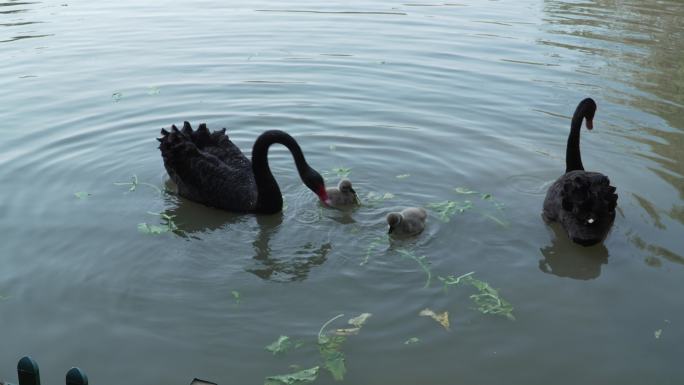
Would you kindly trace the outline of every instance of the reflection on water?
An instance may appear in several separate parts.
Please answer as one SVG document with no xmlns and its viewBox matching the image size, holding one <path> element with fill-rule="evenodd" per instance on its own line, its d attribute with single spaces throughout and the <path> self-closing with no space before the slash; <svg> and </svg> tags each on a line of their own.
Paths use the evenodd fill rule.
<svg viewBox="0 0 684 385">
<path fill-rule="evenodd" d="M 642 239 L 637 235 L 632 235 L 629 239 L 635 246 L 642 250 L 646 251 L 649 255 L 645 259 L 646 263 L 650 265 L 654 265 L 653 261 L 658 260 L 658 257 L 666 259 L 670 262 L 679 264 L 684 266 L 684 256 L 678 254 L 666 248 L 657 245 L 649 244 Z M 660 266 L 659 261 L 656 266 Z"/>
<path fill-rule="evenodd" d="M 609 252 L 603 243 L 590 247 L 585 247 L 573 244 L 567 236 L 564 230 L 556 223 L 548 225 L 554 232 L 552 244 L 540 249 L 544 259 L 539 261 L 539 269 L 545 273 L 581 280 L 597 279 L 601 273 L 601 266 L 608 263 Z"/>
<path fill-rule="evenodd" d="M 32 10 L 32 6 L 38 6 L 41 2 L 25 2 L 14 0 L 0 3 L 0 27 L 8 27 L 0 29 L 0 43 L 8 43 L 20 40 L 38 38 L 52 36 L 52 34 L 40 33 L 28 26 L 33 26 L 44 23 L 41 21 L 26 20 L 26 15 Z"/>
<path fill-rule="evenodd" d="M 190 237 L 201 241 L 201 235 L 216 231 L 225 232 L 224 238 L 229 241 L 231 237 L 230 232 L 238 229 L 228 227 L 233 225 L 248 222 L 255 218 L 257 226 L 252 244 L 254 253 L 252 266 L 244 269 L 262 279 L 281 282 L 292 281 L 302 281 L 306 279 L 311 269 L 324 263 L 332 247 L 329 242 L 318 246 L 306 241 L 291 254 L 283 256 L 274 255 L 270 244 L 271 240 L 282 228 L 284 217 L 283 212 L 270 215 L 235 214 L 202 205 L 175 195 L 170 195 L 165 199 L 172 206 L 163 213 L 172 217 L 178 229 L 175 233 L 182 237 Z M 347 214 L 335 219 L 336 221 L 352 223 L 353 219 Z"/>
</svg>

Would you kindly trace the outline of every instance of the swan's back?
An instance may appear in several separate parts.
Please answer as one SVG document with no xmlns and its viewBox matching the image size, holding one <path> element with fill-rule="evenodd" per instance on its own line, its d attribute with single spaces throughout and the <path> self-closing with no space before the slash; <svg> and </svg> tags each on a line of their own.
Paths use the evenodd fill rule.
<svg viewBox="0 0 684 385">
<path fill-rule="evenodd" d="M 171 132 L 161 129 L 160 148 L 167 173 L 178 187 L 179 194 L 185 198 L 211 206 L 231 211 L 245 212 L 253 210 L 256 204 L 257 192 L 251 163 L 225 133 L 225 129 L 210 133 L 205 124 L 201 124 L 197 130 L 193 130 L 189 123 L 185 122 L 181 131 L 172 125 Z"/>
<path fill-rule="evenodd" d="M 568 233 L 571 239 L 577 243 L 588 245 L 597 243 L 604 239 L 610 229 L 614 220 L 618 196 L 615 192 L 616 188 L 610 185 L 609 177 L 597 172 L 589 172 L 582 170 L 575 170 L 562 175 L 549 189 L 544 202 L 543 215 L 546 220 L 560 222 Z"/>
</svg>

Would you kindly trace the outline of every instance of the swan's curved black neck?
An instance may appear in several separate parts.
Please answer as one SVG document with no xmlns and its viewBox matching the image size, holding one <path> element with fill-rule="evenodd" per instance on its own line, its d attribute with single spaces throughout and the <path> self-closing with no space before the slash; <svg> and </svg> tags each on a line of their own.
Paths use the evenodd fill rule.
<svg viewBox="0 0 684 385">
<path fill-rule="evenodd" d="M 295 140 L 288 134 L 279 130 L 269 130 L 260 135 L 254 143 L 252 153 L 252 167 L 255 179 L 257 190 L 257 199 L 255 211 L 259 213 L 270 214 L 281 212 L 283 204 L 282 195 L 276 180 L 272 174 L 269 166 L 267 157 L 269 147 L 276 142 L 287 147 L 293 156 L 299 175 L 303 178 L 305 171 L 309 169 L 301 149 Z"/>
<path fill-rule="evenodd" d="M 596 108 L 596 104 L 591 98 L 587 98 L 579 103 L 574 113 L 571 124 L 571 130 L 568 138 L 566 152 L 566 173 L 571 171 L 580 170 L 584 170 L 581 158 L 580 145 L 580 132 L 583 119 L 587 118 L 588 123 L 593 119 Z"/>
</svg>

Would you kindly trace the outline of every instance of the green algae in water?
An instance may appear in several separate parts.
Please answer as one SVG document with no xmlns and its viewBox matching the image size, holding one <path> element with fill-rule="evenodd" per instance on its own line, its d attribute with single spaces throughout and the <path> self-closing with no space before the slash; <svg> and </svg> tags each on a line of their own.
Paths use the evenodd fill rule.
<svg viewBox="0 0 684 385">
<path fill-rule="evenodd" d="M 497 289 L 492 288 L 488 283 L 475 278 L 473 276 L 475 272 L 471 272 L 457 277 L 453 276 L 443 277 L 439 277 L 439 280 L 442 281 L 445 290 L 452 286 L 463 284 L 464 285 L 471 285 L 477 289 L 479 293 L 469 296 L 476 306 L 475 309 L 484 314 L 491 314 L 503 316 L 511 320 L 515 320 L 513 313 L 513 306 L 501 297 Z"/>
<path fill-rule="evenodd" d="M 316 366 L 311 368 L 292 373 L 267 377 L 263 385 L 297 385 L 311 383 L 317 379 L 320 367 Z"/>
<path fill-rule="evenodd" d="M 404 341 L 404 345 L 410 345 L 415 344 L 420 342 L 420 339 L 416 337 L 412 337 Z"/>
</svg>

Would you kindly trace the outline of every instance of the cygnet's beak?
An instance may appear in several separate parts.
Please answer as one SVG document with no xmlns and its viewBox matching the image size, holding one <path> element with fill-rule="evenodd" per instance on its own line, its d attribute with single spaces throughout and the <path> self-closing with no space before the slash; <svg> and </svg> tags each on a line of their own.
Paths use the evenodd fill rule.
<svg viewBox="0 0 684 385">
<path fill-rule="evenodd" d="M 359 201 L 358 195 L 354 189 L 352 188 L 349 190 L 353 193 L 355 201 L 358 204 L 360 204 L 360 199 Z"/>
<path fill-rule="evenodd" d="M 588 130 L 592 130 L 593 128 L 593 119 L 588 119 L 587 117 L 586 122 L 586 126 Z"/>
<path fill-rule="evenodd" d="M 388 234 L 392 234 L 393 230 L 394 232 L 394 227 L 390 226 L 388 230 Z"/>
</svg>

